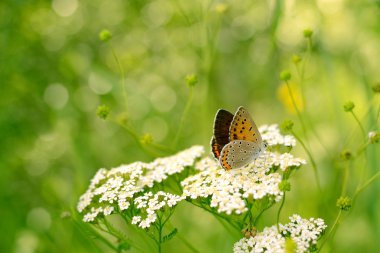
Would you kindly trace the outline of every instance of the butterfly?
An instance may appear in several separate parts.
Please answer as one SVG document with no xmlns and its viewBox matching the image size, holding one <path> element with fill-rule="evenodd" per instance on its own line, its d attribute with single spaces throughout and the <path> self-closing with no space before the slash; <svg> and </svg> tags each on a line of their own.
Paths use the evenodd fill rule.
<svg viewBox="0 0 380 253">
<path fill-rule="evenodd" d="M 212 152 L 215 158 L 219 160 L 220 165 L 226 170 L 228 170 L 242 167 L 253 161 L 264 151 L 267 146 L 263 141 L 258 129 L 247 110 L 241 106 L 237 110 L 235 115 L 223 109 L 219 109 L 216 114 L 214 122 L 214 132 L 211 143 Z"/>
</svg>

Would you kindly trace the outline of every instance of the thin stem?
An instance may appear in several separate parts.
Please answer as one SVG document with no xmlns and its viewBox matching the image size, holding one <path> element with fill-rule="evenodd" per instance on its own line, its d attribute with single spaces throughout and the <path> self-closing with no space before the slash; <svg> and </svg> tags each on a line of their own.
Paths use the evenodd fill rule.
<svg viewBox="0 0 380 253">
<path fill-rule="evenodd" d="M 162 217 L 158 216 L 158 242 L 157 240 L 158 248 L 158 252 L 161 253 L 162 251 L 161 247 L 162 241 L 162 229 L 163 227 L 161 221 Z"/>
<path fill-rule="evenodd" d="M 366 139 L 366 136 L 365 131 L 361 123 L 357 117 L 353 110 L 351 110 L 351 112 L 352 114 L 359 126 L 363 135 L 363 138 Z"/>
<path fill-rule="evenodd" d="M 342 187 L 341 196 L 345 196 L 346 194 L 348 178 L 349 178 L 349 164 L 350 163 L 346 162 L 344 168 L 344 173 Z"/>
<path fill-rule="evenodd" d="M 291 100 L 294 108 L 295 108 L 296 112 L 297 115 L 301 124 L 301 126 L 305 135 L 306 135 L 306 128 L 305 124 L 301 115 L 301 113 L 297 105 L 292 91 L 290 87 L 290 85 L 288 81 L 286 81 L 286 83 Z"/>
<path fill-rule="evenodd" d="M 189 94 L 185 108 L 182 114 L 179 127 L 173 142 L 172 146 L 174 149 L 177 145 L 180 135 L 181 134 L 184 123 L 190 109 L 193 97 L 193 88 L 191 85 L 190 88 Z"/>
<path fill-rule="evenodd" d="M 342 212 L 342 210 L 339 210 L 338 214 L 335 220 L 333 225 L 329 231 L 329 233 L 327 234 L 325 239 L 321 244 L 318 250 L 318 252 L 320 252 L 324 245 L 326 243 L 330 236 L 332 236 L 334 231 L 336 228 L 336 227 L 339 223 Z"/>
<path fill-rule="evenodd" d="M 357 152 L 357 156 L 359 156 L 362 152 L 366 150 L 367 147 L 371 144 L 370 141 L 368 141 L 366 142 L 360 146 Z"/>
<path fill-rule="evenodd" d="M 177 234 L 177 236 L 190 250 L 195 253 L 199 253 L 199 251 L 195 248 L 194 248 L 192 244 L 186 240 L 187 239 L 183 237 L 179 234 Z"/>
<path fill-rule="evenodd" d="M 114 58 L 118 66 L 121 76 L 121 83 L 124 99 L 125 109 L 126 114 L 128 110 L 128 108 L 127 95 L 125 81 L 125 77 L 124 70 L 118 57 L 117 56 L 113 47 L 111 44 L 109 44 L 110 46 L 111 51 Z"/>
<path fill-rule="evenodd" d="M 256 217 L 253 223 L 253 224 L 255 227 L 259 219 L 264 212 L 265 211 L 271 207 L 271 205 L 272 207 L 274 203 L 272 203 L 266 207 L 262 210 L 260 212 Z"/>
<path fill-rule="evenodd" d="M 375 180 L 379 177 L 380 177 L 380 171 L 378 172 L 365 182 L 362 186 L 357 188 L 354 195 L 353 199 L 355 199 L 358 195 L 360 193 L 367 187 Z"/>
<path fill-rule="evenodd" d="M 146 153 L 153 157 L 158 157 L 159 155 L 159 154 L 150 150 L 146 148 L 146 146 L 142 144 L 138 134 L 132 129 L 125 124 L 115 119 L 112 119 L 110 120 L 119 125 L 127 131 L 139 145 Z"/>
<path fill-rule="evenodd" d="M 315 176 L 316 180 L 317 186 L 320 192 L 322 191 L 321 188 L 319 178 L 317 167 L 316 163 L 313 158 L 310 151 L 308 149 L 302 140 L 296 135 L 294 131 L 291 131 L 291 132 L 293 135 L 301 145 L 304 149 L 308 156 L 314 171 Z"/>
<path fill-rule="evenodd" d="M 108 222 L 106 218 L 104 218 L 104 223 L 107 228 L 109 232 L 109 233 L 113 235 L 121 240 L 125 241 L 126 242 L 133 247 L 139 251 L 144 252 L 144 250 L 135 244 L 134 244 L 132 240 L 126 237 L 123 233 L 119 231 L 109 222 Z"/>
<path fill-rule="evenodd" d="M 212 214 L 225 220 L 233 227 L 239 231 L 240 231 L 240 227 L 236 224 L 232 223 L 232 220 L 229 219 L 218 213 L 214 212 L 213 211 L 206 208 L 201 205 L 195 203 L 190 201 L 190 203 L 203 209 Z"/>
<path fill-rule="evenodd" d="M 83 225 L 79 222 L 76 220 L 74 220 L 74 224 L 84 233 L 86 232 L 84 231 L 85 229 L 87 230 L 94 235 L 95 235 L 96 239 L 98 239 L 110 248 L 116 252 L 117 252 L 117 248 L 110 242 L 99 233 L 91 226 L 86 226 L 86 228 L 84 229 Z M 97 245 L 94 246 L 98 249 L 99 249 L 99 252 L 101 252 Z"/>
<path fill-rule="evenodd" d="M 283 192 L 284 194 L 281 204 L 277 213 L 277 221 L 276 225 L 277 229 L 277 232 L 280 233 L 279 225 L 280 215 L 282 209 L 284 205 L 286 193 L 285 191 Z"/>
</svg>

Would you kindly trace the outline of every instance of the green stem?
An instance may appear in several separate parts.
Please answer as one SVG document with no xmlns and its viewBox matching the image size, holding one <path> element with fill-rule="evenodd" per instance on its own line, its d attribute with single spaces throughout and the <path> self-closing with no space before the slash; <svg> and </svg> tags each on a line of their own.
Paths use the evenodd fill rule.
<svg viewBox="0 0 380 253">
<path fill-rule="evenodd" d="M 365 131 L 361 123 L 357 117 L 353 110 L 351 110 L 351 112 L 352 114 L 359 126 L 363 135 L 363 137 L 366 141 L 366 136 Z"/>
<path fill-rule="evenodd" d="M 296 112 L 297 115 L 301 124 L 301 126 L 303 130 L 305 137 L 306 135 L 306 128 L 305 124 L 301 115 L 301 113 L 297 105 L 292 91 L 290 87 L 290 85 L 288 81 L 286 81 L 286 83 L 291 100 L 294 108 L 295 108 Z"/>
<path fill-rule="evenodd" d="M 346 195 L 347 185 L 349 174 L 349 166 L 348 162 L 346 162 L 344 168 L 344 173 L 342 187 L 341 196 L 345 196 Z"/>
<path fill-rule="evenodd" d="M 183 237 L 179 234 L 177 234 L 177 236 L 190 250 L 195 253 L 199 253 L 199 251 L 195 248 L 194 248 L 192 244 L 186 240 L 187 239 Z"/>
<path fill-rule="evenodd" d="M 160 155 L 156 152 L 153 152 L 153 151 L 146 148 L 146 146 L 142 144 L 139 135 L 132 129 L 125 124 L 121 122 L 116 119 L 111 119 L 111 121 L 112 121 L 120 126 L 126 130 L 133 138 L 138 143 L 142 150 L 143 150 L 148 154 L 153 157 L 157 157 Z"/>
<path fill-rule="evenodd" d="M 127 110 L 128 108 L 127 95 L 125 81 L 125 76 L 123 68 L 119 59 L 116 54 L 112 45 L 110 44 L 109 43 L 111 51 L 114 58 L 118 66 L 121 76 L 121 83 L 124 99 L 125 107 L 125 111 L 127 114 L 128 110 Z"/>
<path fill-rule="evenodd" d="M 161 245 L 162 243 L 162 229 L 163 227 L 161 221 L 162 217 L 158 216 L 158 241 L 157 240 L 158 248 L 158 252 L 161 253 L 162 251 Z"/>
<path fill-rule="evenodd" d="M 369 179 L 361 186 L 356 189 L 353 199 L 355 199 L 358 195 L 360 193 L 367 187 L 375 180 L 379 177 L 380 177 L 380 171 L 375 174 Z"/>
<path fill-rule="evenodd" d="M 90 226 L 86 226 L 86 228 L 84 228 L 82 224 L 79 222 L 75 220 L 74 219 L 74 223 L 84 234 L 85 232 L 85 230 L 90 231 L 90 233 L 94 235 L 96 239 L 100 240 L 102 242 L 106 245 L 111 249 L 116 252 L 117 252 L 117 248 L 110 242 L 94 229 Z M 97 249 L 99 248 L 96 245 L 95 245 Z M 100 249 L 99 250 L 99 252 L 102 252 Z"/>
<path fill-rule="evenodd" d="M 302 140 L 296 135 L 294 131 L 291 131 L 291 132 L 293 135 L 301 145 L 304 149 L 307 154 L 312 165 L 313 170 L 314 172 L 317 185 L 318 188 L 320 192 L 322 192 L 320 184 L 320 182 L 317 167 L 316 163 L 311 154 L 311 153 L 306 146 Z"/>
<path fill-rule="evenodd" d="M 336 227 L 339 223 L 342 212 L 342 210 L 339 210 L 338 214 L 335 220 L 333 225 L 329 231 L 329 233 L 327 234 L 325 239 L 321 244 L 318 250 L 318 252 L 320 252 L 324 245 L 326 243 L 330 236 L 332 236 L 334 231 L 336 228 Z"/>
<path fill-rule="evenodd" d="M 184 123 L 190 109 L 193 97 L 193 88 L 191 85 L 190 88 L 189 94 L 185 108 L 182 114 L 179 127 L 173 142 L 172 146 L 174 149 L 177 145 L 180 135 L 181 134 Z"/>
<path fill-rule="evenodd" d="M 280 218 L 280 214 L 282 209 L 284 205 L 285 199 L 286 194 L 284 190 L 283 194 L 284 192 L 284 195 L 282 199 L 281 204 L 277 213 L 277 221 L 276 225 L 277 229 L 277 232 L 280 233 L 279 222 Z"/>
<path fill-rule="evenodd" d="M 260 212 L 256 217 L 253 223 L 253 226 L 257 226 L 256 225 L 259 219 L 264 212 L 265 211 L 271 207 L 271 205 L 272 207 L 274 203 L 272 203 L 266 207 L 260 211 Z"/>
<path fill-rule="evenodd" d="M 104 220 L 104 224 L 107 228 L 109 233 L 123 241 L 127 242 L 131 246 L 139 251 L 144 252 L 144 250 L 140 247 L 133 243 L 133 241 L 125 236 L 122 232 L 118 231 L 110 222 L 109 223 L 105 217 Z"/>
<path fill-rule="evenodd" d="M 223 216 L 216 212 L 213 212 L 213 211 L 206 208 L 201 205 L 195 203 L 191 201 L 188 201 L 192 204 L 203 209 L 208 212 L 216 216 L 225 220 L 233 227 L 239 231 L 240 231 L 241 228 L 235 223 L 232 223 L 232 220 Z"/>
</svg>

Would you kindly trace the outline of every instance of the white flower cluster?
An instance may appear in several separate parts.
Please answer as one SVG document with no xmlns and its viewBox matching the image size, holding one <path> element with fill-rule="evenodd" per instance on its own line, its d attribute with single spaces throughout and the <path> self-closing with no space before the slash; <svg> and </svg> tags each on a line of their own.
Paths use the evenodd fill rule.
<svg viewBox="0 0 380 253">
<path fill-rule="evenodd" d="M 295 158 L 289 154 L 281 154 L 266 152 L 253 163 L 243 168 L 226 171 L 221 168 L 218 162 L 208 157 L 203 159 L 196 164 L 196 168 L 201 172 L 187 178 L 180 183 L 183 187 L 183 195 L 192 199 L 211 197 L 211 207 L 215 207 L 220 212 L 241 214 L 247 210 L 245 199 L 250 196 L 254 199 L 261 199 L 267 196 L 272 197 L 275 201 L 279 201 L 282 197 L 283 193 L 279 188 L 282 178 L 279 173 L 267 173 L 274 166 L 279 166 L 282 171 L 291 166 L 299 166 L 305 163 L 303 159 Z"/>
<path fill-rule="evenodd" d="M 253 253 L 257 252 L 278 253 L 285 252 L 285 238 L 290 237 L 297 246 L 296 253 L 309 252 L 311 247 L 316 245 L 317 241 L 327 227 L 322 219 L 318 218 L 319 219 L 310 218 L 312 219 L 303 219 L 298 215 L 296 214 L 288 218 L 292 221 L 284 225 L 280 224 L 280 229 L 281 233 L 278 233 L 276 226 L 266 228 L 261 232 L 257 233 L 256 236 L 248 238 L 243 238 L 234 244 L 233 253 Z"/>
<path fill-rule="evenodd" d="M 134 201 L 136 208 L 140 210 L 143 214 L 143 215 L 136 215 L 132 219 L 132 224 L 135 224 L 142 228 L 146 228 L 150 227 L 151 223 L 155 222 L 157 220 L 157 216 L 156 211 L 162 209 L 166 207 L 172 207 L 185 198 L 183 197 L 168 193 L 162 192 L 164 191 L 160 191 L 154 194 L 150 192 L 145 193 L 143 196 L 137 197 Z M 145 219 L 141 216 L 145 215 Z"/>
<path fill-rule="evenodd" d="M 307 252 L 311 245 L 316 245 L 317 241 L 319 237 L 327 227 L 322 219 L 318 218 L 316 219 L 312 218 L 308 219 L 302 219 L 299 215 L 295 214 L 289 218 L 291 222 L 280 227 L 283 234 L 287 236 L 289 235 L 297 245 L 297 252 Z"/>
<path fill-rule="evenodd" d="M 293 147 L 296 145 L 296 141 L 294 137 L 291 135 L 282 135 L 277 124 L 274 124 L 270 125 L 263 125 L 259 127 L 259 131 L 261 134 L 263 140 L 267 142 L 268 145 L 271 146 L 281 145 L 289 147 Z"/>
<path fill-rule="evenodd" d="M 283 193 L 279 188 L 282 178 L 278 172 L 269 173 L 272 168 L 277 167 L 283 171 L 290 167 L 299 167 L 307 162 L 303 159 L 294 157 L 290 154 L 265 151 L 252 163 L 243 168 L 226 171 L 222 169 L 217 161 L 206 157 L 196 164 L 196 169 L 201 172 L 189 177 L 181 182 L 183 189 L 183 195 L 192 199 L 211 197 L 211 207 L 217 208 L 217 212 L 224 212 L 227 214 L 235 213 L 240 214 L 247 211 L 246 203 L 245 199 L 250 196 L 254 199 L 261 199 L 267 196 L 272 198 L 276 201 L 281 200 Z M 260 126 L 264 139 L 271 145 L 284 145 L 295 146 L 295 141 L 294 137 L 281 135 L 277 125 Z"/>
<path fill-rule="evenodd" d="M 128 165 L 124 165 L 110 170 L 100 169 L 91 181 L 90 185 L 86 192 L 81 196 L 77 208 L 80 213 L 84 213 L 84 221 L 89 222 L 94 221 L 99 214 L 108 215 L 112 213 L 116 208 L 121 211 L 128 209 L 136 193 L 142 192 L 146 187 L 153 187 L 155 182 L 162 182 L 170 175 L 181 172 L 187 167 L 193 165 L 196 159 L 202 156 L 205 149 L 201 146 L 194 146 L 173 156 L 163 158 L 159 158 L 150 163 L 136 162 Z"/>
</svg>

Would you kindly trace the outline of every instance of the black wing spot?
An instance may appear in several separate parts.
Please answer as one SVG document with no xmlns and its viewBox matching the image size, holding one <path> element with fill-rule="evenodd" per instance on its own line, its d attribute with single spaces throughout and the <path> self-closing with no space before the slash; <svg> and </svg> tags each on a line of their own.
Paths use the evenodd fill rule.
<svg viewBox="0 0 380 253">
<path fill-rule="evenodd" d="M 240 130 L 240 134 L 241 133 L 244 131 Z"/>
<path fill-rule="evenodd" d="M 249 130 L 250 132 L 252 129 L 252 125 Z"/>
<path fill-rule="evenodd" d="M 245 128 L 246 127 L 242 127 L 243 131 Z"/>
</svg>

